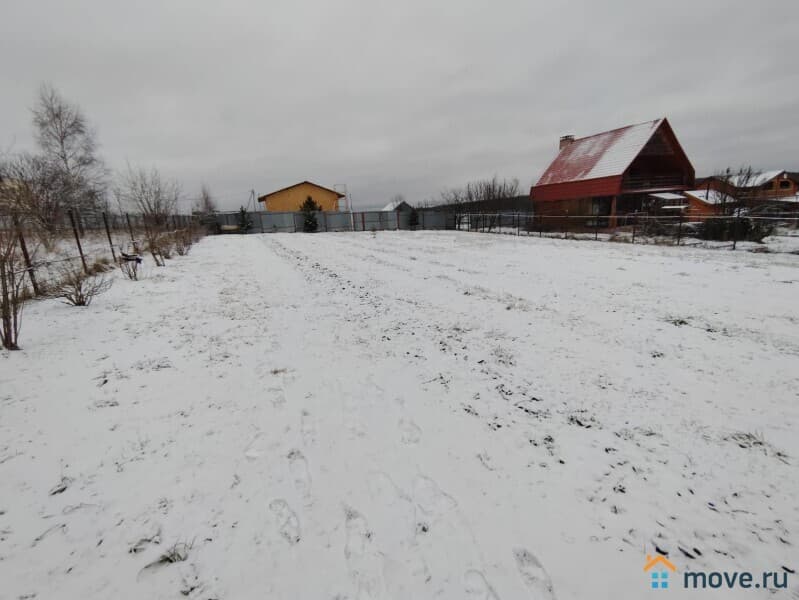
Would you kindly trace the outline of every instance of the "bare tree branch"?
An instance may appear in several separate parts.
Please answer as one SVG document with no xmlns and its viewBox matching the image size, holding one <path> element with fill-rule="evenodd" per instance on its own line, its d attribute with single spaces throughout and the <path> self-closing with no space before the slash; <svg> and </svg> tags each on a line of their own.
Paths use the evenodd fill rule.
<svg viewBox="0 0 799 600">
<path fill-rule="evenodd" d="M 132 210 L 140 213 L 153 225 L 162 225 L 166 223 L 169 216 L 175 214 L 181 194 L 181 188 L 177 181 L 171 180 L 163 180 L 158 169 L 152 168 L 149 172 L 142 168 L 134 168 L 128 165 L 127 171 L 119 176 L 118 182 L 114 189 L 116 199 L 121 211 Z"/>
</svg>

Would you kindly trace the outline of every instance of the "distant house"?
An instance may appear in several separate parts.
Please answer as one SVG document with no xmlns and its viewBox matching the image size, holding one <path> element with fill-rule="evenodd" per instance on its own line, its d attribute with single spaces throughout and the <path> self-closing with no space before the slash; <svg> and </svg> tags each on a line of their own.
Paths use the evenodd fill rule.
<svg viewBox="0 0 799 600">
<path fill-rule="evenodd" d="M 308 181 L 304 181 L 288 187 L 260 196 L 257 200 L 262 203 L 264 210 L 275 212 L 290 212 L 299 211 L 303 203 L 310 197 L 324 211 L 339 211 L 339 199 L 344 197 L 344 195 L 332 189 L 321 186 Z"/>
<path fill-rule="evenodd" d="M 728 177 L 716 175 L 705 178 L 698 182 L 697 187 L 714 190 L 735 193 L 742 197 L 751 197 L 760 200 L 777 200 L 781 198 L 790 197 L 799 195 L 799 173 L 789 172 L 785 170 L 770 170 L 759 173 L 755 172 L 750 178 L 737 173 Z"/>
<path fill-rule="evenodd" d="M 733 209 L 739 206 L 738 200 L 732 195 L 718 190 L 711 189 L 687 190 L 685 194 L 688 206 L 687 213 L 688 216 L 711 216 L 720 215 L 728 213 Z"/>
<path fill-rule="evenodd" d="M 390 202 L 381 209 L 381 211 L 392 212 L 409 212 L 413 211 L 413 207 L 403 200 L 398 201 L 394 201 Z"/>
<path fill-rule="evenodd" d="M 542 215 L 590 215 L 603 225 L 615 226 L 617 216 L 644 210 L 652 193 L 681 192 L 694 188 L 695 171 L 667 120 L 663 118 L 576 139 L 570 135 L 561 137 L 558 154 L 531 190 L 530 194 L 536 213 Z"/>
<path fill-rule="evenodd" d="M 667 192 L 650 194 L 651 200 L 648 204 L 648 212 L 655 215 L 664 214 L 675 215 L 677 210 L 687 218 L 701 218 L 727 214 L 740 205 L 737 199 L 731 194 L 712 189 L 699 189 L 697 190 L 689 190 L 681 193 Z"/>
</svg>

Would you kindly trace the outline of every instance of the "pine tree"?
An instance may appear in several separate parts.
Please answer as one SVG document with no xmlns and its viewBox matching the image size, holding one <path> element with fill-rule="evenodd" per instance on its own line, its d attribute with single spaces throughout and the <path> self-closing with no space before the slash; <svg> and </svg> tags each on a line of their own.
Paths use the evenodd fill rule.
<svg viewBox="0 0 799 600">
<path fill-rule="evenodd" d="M 246 233 L 252 228 L 252 223 L 245 208 L 242 206 L 239 213 L 238 217 L 239 225 L 239 231 L 242 233 Z"/>
<path fill-rule="evenodd" d="M 315 203 L 311 196 L 308 196 L 304 203 L 301 205 L 300 209 L 303 214 L 303 232 L 316 232 L 318 228 L 317 218 L 315 213 L 321 209 L 321 207 Z"/>
</svg>

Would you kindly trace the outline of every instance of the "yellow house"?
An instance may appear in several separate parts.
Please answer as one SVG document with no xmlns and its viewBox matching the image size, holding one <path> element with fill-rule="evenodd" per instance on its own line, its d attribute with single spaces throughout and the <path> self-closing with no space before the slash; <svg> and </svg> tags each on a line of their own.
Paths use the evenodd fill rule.
<svg viewBox="0 0 799 600">
<path fill-rule="evenodd" d="M 299 211 L 302 204 L 310 197 L 324 211 L 339 211 L 339 199 L 345 196 L 336 191 L 307 181 L 299 183 L 259 197 L 258 200 L 263 204 L 264 210 L 276 212 L 290 212 Z"/>
</svg>

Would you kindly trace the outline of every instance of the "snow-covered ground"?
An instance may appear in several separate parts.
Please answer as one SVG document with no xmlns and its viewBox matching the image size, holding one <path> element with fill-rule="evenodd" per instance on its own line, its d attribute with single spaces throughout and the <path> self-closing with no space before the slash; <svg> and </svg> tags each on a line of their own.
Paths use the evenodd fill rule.
<svg viewBox="0 0 799 600">
<path fill-rule="evenodd" d="M 27 306 L 19 353 L 0 352 L 0 598 L 399 599 L 640 598 L 651 592 L 643 567 L 647 553 L 665 552 L 680 570 L 784 572 L 797 566 L 799 422 L 799 260 L 798 256 L 447 232 L 276 234 L 209 238 L 137 283 L 120 279 L 87 310 L 45 300 Z M 697 598 L 773 597 L 763 590 L 704 590 Z M 788 575 L 794 597 L 799 580 Z"/>
</svg>

